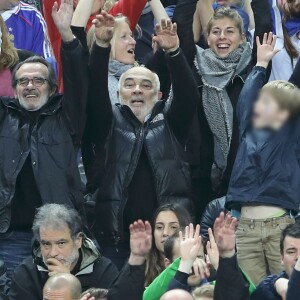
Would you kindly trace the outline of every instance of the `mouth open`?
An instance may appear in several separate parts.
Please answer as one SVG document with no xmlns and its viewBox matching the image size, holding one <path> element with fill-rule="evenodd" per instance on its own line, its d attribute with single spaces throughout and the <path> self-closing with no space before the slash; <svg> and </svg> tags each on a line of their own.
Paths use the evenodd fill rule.
<svg viewBox="0 0 300 300">
<path fill-rule="evenodd" d="M 231 45 L 224 43 L 220 43 L 222 44 L 218 44 L 217 47 L 218 49 L 222 51 L 223 50 L 228 50 L 230 46 Z"/>
<path fill-rule="evenodd" d="M 135 100 L 131 100 L 131 102 L 130 102 L 132 106 L 140 106 L 144 105 L 144 101 L 141 99 L 133 99 Z"/>
<path fill-rule="evenodd" d="M 129 54 L 135 55 L 135 50 L 136 49 L 132 48 L 127 51 Z"/>
</svg>

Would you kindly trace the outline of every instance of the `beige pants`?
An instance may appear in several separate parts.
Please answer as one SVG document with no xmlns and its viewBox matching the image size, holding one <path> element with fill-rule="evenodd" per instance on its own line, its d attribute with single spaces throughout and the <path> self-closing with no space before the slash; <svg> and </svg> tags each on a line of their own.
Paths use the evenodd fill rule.
<svg viewBox="0 0 300 300">
<path fill-rule="evenodd" d="M 288 215 L 284 217 L 280 217 L 262 220 L 263 219 L 255 220 L 242 218 L 240 219 L 236 234 L 237 238 L 237 249 L 238 261 L 240 266 L 244 272 L 249 275 L 254 284 L 257 285 L 270 274 L 276 274 L 282 271 L 280 249 L 280 238 L 281 232 L 287 225 L 295 223 Z"/>
</svg>

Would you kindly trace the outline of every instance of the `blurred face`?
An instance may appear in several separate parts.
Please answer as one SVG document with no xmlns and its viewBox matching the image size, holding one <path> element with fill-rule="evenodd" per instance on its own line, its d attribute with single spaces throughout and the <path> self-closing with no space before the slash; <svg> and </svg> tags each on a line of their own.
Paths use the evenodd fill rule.
<svg viewBox="0 0 300 300">
<path fill-rule="evenodd" d="M 164 211 L 159 213 L 156 219 L 154 233 L 154 237 L 155 243 L 157 250 L 163 253 L 164 243 L 168 237 L 172 236 L 178 233 L 179 231 L 180 226 L 179 221 L 177 217 L 174 212 L 170 211 Z"/>
<path fill-rule="evenodd" d="M 11 9 L 19 3 L 19 0 L 0 0 L 0 10 L 7 10 Z"/>
<path fill-rule="evenodd" d="M 135 60 L 135 52 L 134 54 L 136 42 L 133 37 L 132 33 L 128 24 L 124 20 L 118 27 L 114 34 L 116 35 L 114 43 L 115 51 L 115 56 L 113 59 L 125 64 L 134 64 Z"/>
<path fill-rule="evenodd" d="M 43 300 L 76 300 L 78 299 L 73 299 L 71 295 L 71 291 L 67 288 L 61 289 L 53 289 L 49 288 L 47 285 L 44 287 L 43 294 Z"/>
<path fill-rule="evenodd" d="M 16 74 L 17 85 L 15 89 L 15 96 L 19 101 L 20 105 L 24 108 L 29 111 L 37 111 L 47 103 L 49 98 L 53 94 L 50 90 L 48 80 L 48 70 L 46 66 L 40 63 L 26 63 L 20 67 Z"/>
<path fill-rule="evenodd" d="M 211 49 L 220 57 L 226 57 L 230 53 L 236 49 L 241 45 L 242 45 L 244 41 L 244 37 L 231 19 L 227 18 L 224 18 L 219 20 L 215 20 L 211 30 L 207 37 L 208 44 Z"/>
<path fill-rule="evenodd" d="M 71 236 L 69 228 L 65 227 L 64 229 L 59 230 L 40 228 L 40 244 L 43 260 L 46 266 L 48 265 L 48 259 L 53 258 L 59 261 L 72 270 L 75 266 L 77 262 L 79 255 L 79 250 L 82 244 L 82 238 L 78 236 L 74 241 Z"/>
<path fill-rule="evenodd" d="M 289 277 L 290 277 L 293 270 L 300 255 L 300 239 L 295 238 L 288 236 L 287 236 L 284 241 L 284 252 L 282 256 L 282 266 L 283 264 L 285 270 Z"/>
<path fill-rule="evenodd" d="M 300 17 L 300 0 L 284 0 L 278 5 L 280 5 L 284 13 L 284 16 L 288 18 L 295 17 Z"/>
<path fill-rule="evenodd" d="M 143 67 L 134 67 L 127 71 L 121 78 L 119 95 L 120 103 L 129 107 L 141 123 L 145 122 L 145 117 L 151 113 L 153 108 L 155 104 L 161 97 L 161 93 L 157 91 L 157 84 L 155 79 L 155 75 L 149 70 Z"/>
<path fill-rule="evenodd" d="M 270 94 L 266 92 L 262 92 L 259 97 L 254 106 L 253 123 L 255 128 L 266 128 L 278 129 L 282 126 L 284 122 L 286 122 L 289 117 L 289 112 L 280 108 L 277 102 Z"/>
</svg>

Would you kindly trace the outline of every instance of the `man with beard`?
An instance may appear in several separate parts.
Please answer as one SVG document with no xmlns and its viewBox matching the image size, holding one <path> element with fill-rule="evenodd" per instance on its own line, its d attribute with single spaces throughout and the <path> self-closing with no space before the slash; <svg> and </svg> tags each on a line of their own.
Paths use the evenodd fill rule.
<svg viewBox="0 0 300 300">
<path fill-rule="evenodd" d="M 144 288 L 145 260 L 148 253 L 151 247 L 151 225 L 147 222 L 143 223 L 142 221 L 134 222 L 130 227 L 131 245 L 131 253 L 128 262 L 124 267 L 120 274 L 111 261 L 101 256 L 93 241 L 86 237 L 82 230 L 82 224 L 81 219 L 77 211 L 64 205 L 52 204 L 48 204 L 43 206 L 38 210 L 33 223 L 33 233 L 36 241 L 33 247 L 33 256 L 26 259 L 16 270 L 14 274 L 9 295 L 9 300 L 19 300 L 23 299 L 38 300 L 42 299 L 43 295 L 43 288 L 49 277 L 56 276 L 65 273 L 75 275 L 80 282 L 83 290 L 84 291 L 92 287 L 96 288 L 109 289 L 109 299 L 121 299 L 121 295 L 127 295 L 131 299 L 141 299 Z"/>
</svg>

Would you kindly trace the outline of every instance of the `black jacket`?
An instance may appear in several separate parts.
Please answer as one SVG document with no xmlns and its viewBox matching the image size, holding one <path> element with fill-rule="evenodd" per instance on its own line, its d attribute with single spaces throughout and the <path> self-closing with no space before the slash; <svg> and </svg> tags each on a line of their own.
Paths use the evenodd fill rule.
<svg viewBox="0 0 300 300">
<path fill-rule="evenodd" d="M 173 21 L 177 23 L 178 27 L 178 32 L 181 47 L 187 58 L 188 62 L 193 69 L 198 86 L 200 96 L 197 109 L 198 113 L 193 123 L 187 145 L 187 152 L 192 169 L 192 174 L 193 178 L 210 178 L 211 170 L 214 158 L 214 144 L 213 135 L 209 126 L 202 104 L 202 89 L 203 85 L 202 80 L 198 72 L 194 66 L 194 61 L 196 53 L 196 48 L 194 43 L 192 27 L 193 17 L 197 1 L 193 0 L 178 0 L 176 8 L 174 12 Z M 250 64 L 245 67 L 244 71 L 233 79 L 226 88 L 229 97 L 234 111 L 233 128 L 232 140 L 227 163 L 227 169 L 224 175 L 223 181 L 218 180 L 212 183 L 214 190 L 218 193 L 215 195 L 222 195 L 226 194 L 227 189 L 238 147 L 239 140 L 238 129 L 238 121 L 235 115 L 237 102 L 245 81 L 247 77 L 256 63 L 256 48 L 255 44 L 252 53 L 252 60 Z M 264 33 L 272 31 L 272 19 L 268 0 L 253 0 L 251 4 L 254 13 L 255 21 L 255 36 L 263 36 Z"/>
<path fill-rule="evenodd" d="M 15 192 L 16 179 L 28 156 L 31 156 L 34 176 L 42 199 L 43 204 L 50 203 L 66 204 L 77 207 L 82 203 L 81 183 L 76 161 L 77 150 L 80 144 L 84 124 L 87 93 L 87 78 L 88 74 L 87 63 L 87 55 L 76 38 L 72 43 L 63 44 L 61 52 L 64 71 L 64 77 L 65 91 L 64 95 L 57 94 L 50 98 L 48 102 L 42 109 L 34 125 L 30 126 L 28 112 L 20 106 L 17 99 L 1 97 L 0 102 L 0 218 L 0 233 L 6 232 L 10 225 L 10 204 Z"/>
<path fill-rule="evenodd" d="M 83 292 L 92 287 L 97 288 L 109 289 L 109 300 L 117 300 L 121 299 L 120 295 L 129 295 L 128 299 L 139 300 L 143 292 L 145 266 L 131 266 L 127 264 L 120 273 L 111 261 L 103 257 L 101 257 L 97 249 L 91 240 L 85 238 L 81 250 L 81 261 L 78 270 L 74 275 L 80 280 Z M 44 285 L 48 279 L 48 272 L 42 261 L 39 249 L 35 247 L 34 252 L 34 258 L 30 257 L 25 260 L 15 271 L 13 277 L 11 287 L 9 293 L 9 300 L 22 300 L 26 299 L 35 300 L 42 300 L 43 290 Z"/>
<path fill-rule="evenodd" d="M 257 98 L 259 91 L 266 82 L 266 69 L 259 67 L 255 67 L 249 76 L 245 84 L 239 100 L 238 109 L 238 116 L 240 124 L 240 144 L 236 160 L 234 166 L 226 201 L 226 207 L 239 209 L 242 205 L 261 204 L 278 206 L 297 213 L 299 209 L 300 181 L 300 117 L 293 121 L 289 121 L 277 132 L 271 132 L 267 133 L 267 137 L 261 141 L 259 136 L 262 132 L 251 128 L 251 123 L 253 103 Z"/>
<path fill-rule="evenodd" d="M 200 226 L 200 231 L 201 235 L 206 241 L 209 240 L 208 230 L 209 228 L 213 228 L 216 218 L 218 218 L 221 212 L 227 212 L 225 205 L 226 197 L 222 197 L 214 200 L 209 203 L 206 207 L 201 219 Z"/>
<path fill-rule="evenodd" d="M 150 117 L 145 123 L 141 124 L 128 107 L 120 105 L 112 107 L 108 94 L 107 83 L 107 73 L 109 54 L 110 49 L 105 49 L 95 46 L 92 51 L 91 58 L 91 85 L 92 95 L 90 96 L 89 115 L 91 122 L 93 140 L 97 147 L 102 149 L 104 144 L 106 149 L 105 168 L 105 175 L 98 190 L 96 209 L 96 221 L 95 228 L 97 239 L 103 242 L 117 242 L 123 238 L 123 214 L 127 199 L 127 189 L 133 177 L 143 146 L 152 170 L 155 184 L 157 200 L 159 205 L 168 202 L 176 202 L 182 204 L 191 211 L 189 166 L 186 161 L 183 147 L 194 111 L 198 95 L 195 81 L 183 55 L 180 51 L 172 57 L 168 56 L 169 66 L 173 83 L 174 98 L 170 106 L 166 101 L 158 101 L 154 108 Z"/>
</svg>

